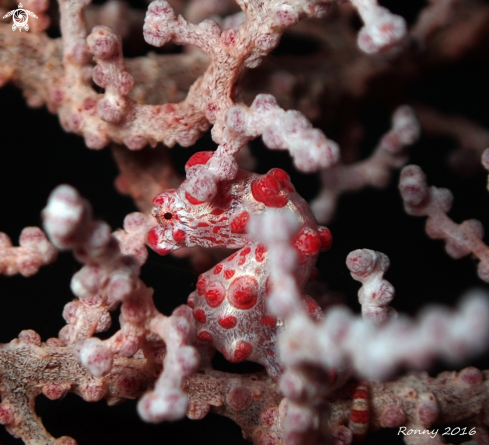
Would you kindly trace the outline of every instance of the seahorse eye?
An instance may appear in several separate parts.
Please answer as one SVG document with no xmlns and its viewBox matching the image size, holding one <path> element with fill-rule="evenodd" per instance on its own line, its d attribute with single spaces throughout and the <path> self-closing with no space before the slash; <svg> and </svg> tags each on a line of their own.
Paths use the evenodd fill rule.
<svg viewBox="0 0 489 445">
<path fill-rule="evenodd" d="M 156 214 L 157 218 L 161 224 L 165 224 L 170 223 L 170 221 L 174 219 L 174 216 L 172 212 L 168 211 L 165 212 L 166 209 L 159 209 L 159 211 L 156 211 Z"/>
</svg>

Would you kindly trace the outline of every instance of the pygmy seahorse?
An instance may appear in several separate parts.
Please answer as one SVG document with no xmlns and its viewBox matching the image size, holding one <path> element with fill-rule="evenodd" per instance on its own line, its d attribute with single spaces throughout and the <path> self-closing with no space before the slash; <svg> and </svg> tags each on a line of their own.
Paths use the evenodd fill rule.
<svg viewBox="0 0 489 445">
<path fill-rule="evenodd" d="M 318 226 L 306 202 L 295 190 L 287 173 L 276 167 L 263 176 L 240 169 L 235 179 L 218 184 L 218 194 L 209 202 L 200 202 L 180 188 L 163 192 L 154 198 L 152 212 L 159 224 L 148 233 L 148 245 L 163 256 L 178 248 L 195 246 L 240 249 L 199 277 L 195 291 L 190 294 L 187 304 L 192 308 L 197 327 L 197 337 L 200 341 L 210 343 L 231 362 L 250 360 L 264 365 L 270 375 L 277 379 L 282 370 L 276 351 L 277 336 L 284 324 L 268 313 L 265 299 L 270 291 L 267 268 L 267 251 L 264 245 L 255 242 L 247 236 L 246 226 L 251 217 L 272 208 L 294 213 L 299 221 L 301 227 L 292 241 L 298 253 L 298 264 L 295 274 L 299 288 L 303 289 L 313 270 L 319 251 L 328 249 L 331 244 L 331 234 L 327 228 Z M 185 166 L 186 170 L 197 164 L 206 164 L 214 152 L 199 152 L 192 156 Z M 304 295 L 304 304 L 313 317 L 320 314 L 320 308 L 312 298 Z"/>
</svg>

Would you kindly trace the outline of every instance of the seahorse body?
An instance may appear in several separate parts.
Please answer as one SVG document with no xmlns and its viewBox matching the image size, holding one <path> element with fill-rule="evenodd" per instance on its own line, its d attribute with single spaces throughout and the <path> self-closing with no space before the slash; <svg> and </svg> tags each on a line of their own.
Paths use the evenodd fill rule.
<svg viewBox="0 0 489 445">
<path fill-rule="evenodd" d="M 155 197 L 153 212 L 159 223 L 148 235 L 148 243 L 157 252 L 163 255 L 179 248 L 195 246 L 236 248 L 240 249 L 199 277 L 196 290 L 189 296 L 188 305 L 194 309 L 194 316 L 197 321 L 197 336 L 199 340 L 210 343 L 231 362 L 250 360 L 263 364 L 275 379 L 280 375 L 282 370 L 275 351 L 277 335 L 283 326 L 282 322 L 269 314 L 266 307 L 266 297 L 270 290 L 267 268 L 268 257 L 265 246 L 252 241 L 247 235 L 246 227 L 251 216 L 275 208 L 285 212 L 294 212 L 300 223 L 300 229 L 293 242 L 298 252 L 299 263 L 296 273 L 297 283 L 302 290 L 314 268 L 319 251 L 329 248 L 332 236 L 327 228 L 318 226 L 306 202 L 297 194 L 286 172 L 280 169 L 272 169 L 264 176 L 241 170 L 233 181 L 221 182 L 216 196 L 211 202 L 199 202 L 181 188 L 174 190 L 169 190 Z M 186 165 L 186 169 L 197 164 L 205 164 L 213 152 L 200 152 L 191 157 Z M 320 315 L 320 309 L 312 298 L 304 296 L 304 304 L 312 315 Z"/>
</svg>

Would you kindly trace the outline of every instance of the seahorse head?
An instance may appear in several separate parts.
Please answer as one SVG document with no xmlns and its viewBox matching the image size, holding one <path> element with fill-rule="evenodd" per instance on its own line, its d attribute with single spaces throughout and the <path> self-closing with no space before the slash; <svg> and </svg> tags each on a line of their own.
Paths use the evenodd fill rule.
<svg viewBox="0 0 489 445">
<path fill-rule="evenodd" d="M 191 208 L 187 205 L 180 195 L 179 190 L 170 189 L 156 196 L 153 201 L 152 215 L 156 218 L 158 225 L 151 230 L 148 234 L 148 243 L 153 250 L 162 255 L 165 255 L 176 249 L 186 246 L 186 222 L 191 214 Z"/>
<path fill-rule="evenodd" d="M 238 248 L 243 246 L 250 241 L 246 238 L 245 227 L 249 218 L 248 213 L 241 208 L 240 203 L 243 199 L 242 189 L 249 179 L 250 174 L 246 172 L 241 172 L 234 182 L 220 183 L 217 196 L 209 202 L 202 202 L 197 200 L 190 195 L 181 187 L 175 190 L 168 190 L 156 196 L 153 201 L 152 215 L 156 218 L 158 225 L 148 233 L 148 243 L 152 249 L 161 255 L 165 255 L 176 249 L 193 246 Z M 201 152 L 193 156 L 188 162 L 196 162 L 209 157 L 208 152 Z"/>
</svg>

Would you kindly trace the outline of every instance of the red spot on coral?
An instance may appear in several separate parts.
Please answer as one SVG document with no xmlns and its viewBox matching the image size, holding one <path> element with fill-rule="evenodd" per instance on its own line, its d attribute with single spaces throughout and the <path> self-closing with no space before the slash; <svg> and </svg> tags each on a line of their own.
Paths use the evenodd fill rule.
<svg viewBox="0 0 489 445">
<path fill-rule="evenodd" d="M 237 256 L 237 252 L 233 254 L 228 258 L 228 262 L 229 261 L 235 260 L 233 259 Z"/>
<path fill-rule="evenodd" d="M 162 105 L 162 112 L 166 114 L 174 114 L 177 110 L 174 104 L 169 103 Z"/>
<path fill-rule="evenodd" d="M 351 430 L 345 426 L 343 425 L 338 425 L 332 429 L 333 436 L 336 440 L 335 444 L 336 443 L 343 445 L 350 444 L 353 442 L 353 434 Z"/>
<path fill-rule="evenodd" d="M 19 333 L 18 337 L 19 341 L 26 344 L 30 344 L 38 346 L 41 346 L 41 339 L 40 335 L 36 332 L 32 330 L 24 330 Z"/>
<path fill-rule="evenodd" d="M 292 184 L 291 183 L 289 175 L 283 170 L 281 169 L 276 168 L 269 171 L 268 174 L 272 176 L 279 181 L 280 185 L 286 190 L 291 193 L 294 192 L 294 188 Z"/>
<path fill-rule="evenodd" d="M 198 278 L 197 285 L 196 284 L 197 291 L 199 295 L 203 295 L 205 292 L 207 284 L 207 279 L 202 275 Z"/>
<path fill-rule="evenodd" d="M 216 117 L 216 114 L 219 109 L 217 105 L 218 104 L 216 104 L 212 102 L 208 102 L 206 106 L 206 115 L 207 119 L 211 121 L 215 121 Z"/>
<path fill-rule="evenodd" d="M 223 209 L 222 209 L 215 209 L 210 213 L 215 216 L 221 215 L 224 211 Z"/>
<path fill-rule="evenodd" d="M 196 153 L 192 156 L 191 156 L 185 165 L 185 171 L 186 171 L 191 167 L 195 165 L 205 165 L 211 157 L 212 157 L 213 153 L 212 151 L 204 151 Z"/>
<path fill-rule="evenodd" d="M 244 233 L 249 220 L 249 213 L 245 211 L 243 211 L 230 220 L 230 224 L 231 232 L 234 233 Z"/>
<path fill-rule="evenodd" d="M 78 386 L 79 395 L 86 401 L 89 402 L 96 402 L 102 399 L 106 395 L 107 391 L 104 387 L 94 383 L 85 383 Z"/>
<path fill-rule="evenodd" d="M 230 304 L 238 309 L 247 310 L 252 308 L 256 304 L 258 295 L 258 281 L 252 276 L 242 276 L 235 279 L 230 285 L 228 299 Z"/>
<path fill-rule="evenodd" d="M 172 235 L 175 241 L 180 242 L 180 241 L 184 241 L 186 237 L 186 233 L 183 230 L 179 229 L 175 229 L 172 233 Z"/>
<path fill-rule="evenodd" d="M 430 404 L 422 404 L 420 408 L 418 410 L 418 417 L 419 423 L 420 421 L 422 425 L 431 425 L 437 418 L 439 413 L 438 411 L 438 407 Z"/>
<path fill-rule="evenodd" d="M 258 441 L 258 445 L 278 445 L 282 443 L 275 434 L 266 431 L 259 437 Z"/>
<path fill-rule="evenodd" d="M 233 363 L 237 363 L 247 359 L 252 355 L 253 351 L 253 346 L 249 342 L 243 341 L 239 341 L 235 344 L 233 352 L 226 358 Z"/>
<path fill-rule="evenodd" d="M 187 305 L 191 308 L 194 308 L 194 303 L 193 298 L 189 297 L 187 301 Z"/>
<path fill-rule="evenodd" d="M 318 230 L 320 241 L 321 246 L 321 250 L 329 250 L 332 244 L 332 235 L 329 229 L 325 227 L 319 227 Z"/>
<path fill-rule="evenodd" d="M 273 327 L 276 325 L 277 319 L 276 317 L 270 316 L 264 316 L 263 318 L 262 316 L 261 322 L 263 325 Z"/>
<path fill-rule="evenodd" d="M 197 336 L 197 338 L 201 341 L 211 343 L 213 342 L 213 336 L 207 331 L 201 331 Z"/>
<path fill-rule="evenodd" d="M 397 406 L 392 406 L 394 407 L 389 407 L 384 410 L 381 416 L 381 426 L 386 427 L 393 428 L 402 426 L 405 422 L 405 414 L 401 407 Z"/>
<path fill-rule="evenodd" d="M 132 89 L 134 85 L 134 78 L 128 73 L 124 71 L 119 76 L 115 83 L 115 86 L 120 94 L 123 95 L 127 95 Z"/>
<path fill-rule="evenodd" d="M 227 29 L 222 32 L 221 35 L 221 42 L 226 46 L 233 46 L 236 44 L 237 38 L 237 32 L 236 30 L 231 28 L 232 29 Z"/>
<path fill-rule="evenodd" d="M 280 184 L 273 176 L 266 175 L 252 181 L 251 186 L 251 192 L 256 201 L 260 202 L 266 205 L 267 207 L 280 208 L 286 205 L 288 201 L 288 199 L 281 190 Z"/>
<path fill-rule="evenodd" d="M 55 400 L 59 399 L 64 396 L 64 395 L 67 391 L 67 389 L 62 386 L 62 385 L 54 383 L 47 383 L 42 389 L 43 394 L 48 398 L 51 400 Z"/>
<path fill-rule="evenodd" d="M 230 279 L 234 276 L 236 271 L 232 269 L 226 269 L 224 272 L 224 276 L 226 279 Z"/>
<path fill-rule="evenodd" d="M 203 309 L 198 309 L 194 311 L 193 315 L 196 320 L 202 324 L 206 322 L 206 315 Z"/>
<path fill-rule="evenodd" d="M 296 237 L 294 242 L 294 246 L 299 253 L 307 255 L 314 255 L 318 253 L 321 247 L 321 244 L 319 236 L 315 231 L 309 228 L 303 228 L 300 232 Z"/>
<path fill-rule="evenodd" d="M 209 227 L 209 224 L 204 222 L 199 222 L 197 225 L 197 227 Z"/>
<path fill-rule="evenodd" d="M 244 257 L 240 257 L 237 263 L 238 266 L 243 266 L 245 264 L 246 260 L 246 258 Z"/>
<path fill-rule="evenodd" d="M 50 92 L 50 99 L 57 104 L 61 104 L 63 100 L 64 96 L 64 93 L 62 89 L 58 88 L 53 88 Z"/>
<path fill-rule="evenodd" d="M 265 258 L 265 254 L 267 251 L 266 246 L 262 244 L 258 244 L 258 245 L 255 250 L 255 257 L 258 262 L 263 262 Z"/>
<path fill-rule="evenodd" d="M 4 401 L 4 402 L 0 403 L 0 424 L 7 425 L 13 422 L 14 420 L 14 415 L 13 411 L 11 407 L 8 403 Z"/>
<path fill-rule="evenodd" d="M 135 377 L 129 376 L 124 376 L 116 380 L 116 386 L 118 390 L 119 391 L 124 395 L 133 395 L 136 391 L 137 390 L 139 385 L 137 380 Z"/>
<path fill-rule="evenodd" d="M 240 411 L 245 409 L 249 407 L 253 401 L 253 395 L 250 389 L 244 386 L 239 386 L 234 388 L 227 394 L 226 399 L 230 407 L 236 411 Z"/>
<path fill-rule="evenodd" d="M 237 319 L 235 316 L 229 315 L 227 316 L 220 316 L 218 319 L 218 324 L 225 329 L 231 329 L 235 327 L 237 323 Z"/>
<path fill-rule="evenodd" d="M 262 411 L 260 415 L 260 422 L 263 426 L 270 427 L 274 425 L 277 421 L 278 419 L 278 408 L 274 407 L 269 407 Z"/>
<path fill-rule="evenodd" d="M 205 298 L 208 305 L 213 308 L 217 307 L 221 304 L 225 297 L 225 290 L 221 283 L 215 281 L 209 284 L 205 291 Z"/>
<path fill-rule="evenodd" d="M 121 313 L 124 318 L 126 322 L 137 322 L 144 317 L 144 310 L 142 305 L 136 300 L 129 300 L 123 305 L 121 309 Z"/>
<path fill-rule="evenodd" d="M 187 192 L 185 192 L 185 197 L 190 204 L 195 205 L 199 205 L 204 203 L 204 202 L 197 199 L 193 197 Z"/>
<path fill-rule="evenodd" d="M 159 247 L 159 242 L 158 227 L 155 227 L 149 231 L 147 238 L 148 243 L 151 248 L 156 252 L 161 255 L 166 255 L 172 251 L 172 249 L 170 248 L 164 248 L 160 246 Z"/>
<path fill-rule="evenodd" d="M 481 371 L 474 367 L 467 367 L 462 370 L 459 374 L 458 378 L 463 382 L 470 385 L 476 385 L 480 384 L 483 380 L 483 376 L 481 372 Z"/>
<path fill-rule="evenodd" d="M 214 272 L 213 273 L 217 275 L 218 274 L 222 271 L 223 267 L 223 265 L 222 264 L 218 264 L 214 269 Z"/>
<path fill-rule="evenodd" d="M 89 98 L 85 99 L 82 106 L 84 110 L 89 110 L 95 107 L 97 103 L 98 102 L 94 99 L 92 98 Z"/>
</svg>

